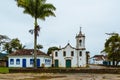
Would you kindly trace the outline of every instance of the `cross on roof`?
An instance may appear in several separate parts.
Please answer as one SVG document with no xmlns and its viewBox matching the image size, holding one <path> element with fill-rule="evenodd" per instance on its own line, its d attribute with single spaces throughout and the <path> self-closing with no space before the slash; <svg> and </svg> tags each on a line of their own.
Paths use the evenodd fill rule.
<svg viewBox="0 0 120 80">
<path fill-rule="evenodd" d="M 82 33 L 81 29 L 83 28 L 81 26 L 80 28 L 80 35 Z"/>
</svg>

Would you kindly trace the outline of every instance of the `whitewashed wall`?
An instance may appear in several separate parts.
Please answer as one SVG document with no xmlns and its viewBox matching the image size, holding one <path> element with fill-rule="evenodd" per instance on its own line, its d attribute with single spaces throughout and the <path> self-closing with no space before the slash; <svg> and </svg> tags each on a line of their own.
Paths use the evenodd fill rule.
<svg viewBox="0 0 120 80">
<path fill-rule="evenodd" d="M 8 67 L 22 67 L 22 60 L 25 59 L 26 59 L 26 67 L 33 67 L 34 65 L 35 64 L 30 64 L 30 59 L 34 59 L 33 56 L 9 56 L 8 61 Z M 43 63 L 45 67 L 51 67 L 52 61 L 51 57 L 39 56 L 38 55 L 37 59 L 40 59 L 40 66 L 41 68 Z M 20 59 L 20 64 L 18 64 L 20 65 L 16 64 L 16 59 Z M 10 64 L 10 59 L 14 59 L 14 64 Z M 51 61 L 49 61 L 50 63 L 47 62 L 47 65 L 45 62 L 46 59 Z"/>
<path fill-rule="evenodd" d="M 79 56 L 79 67 L 86 67 L 86 62 L 87 64 L 86 59 L 86 50 L 79 50 L 78 52 L 82 51 L 80 52 L 82 52 L 82 56 Z M 78 55 L 79 55 L 79 54 L 78 53 Z"/>
<path fill-rule="evenodd" d="M 82 55 L 80 58 L 79 53 L 79 51 L 77 52 L 77 50 L 72 48 L 69 46 L 68 45 L 65 49 L 57 50 L 54 51 L 53 55 L 53 59 L 56 60 L 56 59 L 59 60 L 59 67 L 66 67 L 66 60 L 69 59 L 71 60 L 71 67 L 78 67 L 79 64 L 79 67 L 86 67 L 86 51 L 85 50 L 83 51 L 82 49 Z M 63 51 L 66 51 L 66 56 L 63 56 Z M 74 56 L 71 56 L 71 51 L 74 51 Z M 58 57 L 55 57 L 55 53 L 57 52 L 58 53 Z M 78 53 L 78 57 L 79 56 L 78 59 L 79 59 L 77 63 L 77 53 Z"/>
</svg>

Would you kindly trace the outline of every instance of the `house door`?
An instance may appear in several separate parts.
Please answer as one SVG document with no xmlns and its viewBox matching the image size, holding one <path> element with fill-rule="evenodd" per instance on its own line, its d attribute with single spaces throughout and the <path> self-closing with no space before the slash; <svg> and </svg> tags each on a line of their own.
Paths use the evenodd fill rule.
<svg viewBox="0 0 120 80">
<path fill-rule="evenodd" d="M 55 67 L 59 67 L 59 61 L 57 60 L 55 60 Z"/>
<path fill-rule="evenodd" d="M 66 68 L 71 68 L 71 60 L 66 60 Z"/>
<path fill-rule="evenodd" d="M 37 59 L 37 67 L 40 67 L 40 59 Z"/>
<path fill-rule="evenodd" d="M 23 59 L 22 62 L 22 67 L 25 68 L 26 66 L 26 59 Z"/>
</svg>

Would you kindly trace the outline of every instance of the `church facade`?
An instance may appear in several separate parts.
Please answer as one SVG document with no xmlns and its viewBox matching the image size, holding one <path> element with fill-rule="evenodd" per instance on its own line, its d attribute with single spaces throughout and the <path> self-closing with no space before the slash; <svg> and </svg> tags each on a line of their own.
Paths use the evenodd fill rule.
<svg viewBox="0 0 120 80">
<path fill-rule="evenodd" d="M 53 63 L 54 67 L 64 67 L 68 68 L 73 67 L 86 67 L 87 65 L 87 55 L 88 51 L 86 51 L 85 44 L 85 36 L 83 33 L 82 35 L 81 28 L 79 34 L 77 34 L 75 38 L 76 38 L 76 47 L 72 47 L 69 42 L 65 47 L 61 48 L 58 50 L 53 51 Z"/>
</svg>

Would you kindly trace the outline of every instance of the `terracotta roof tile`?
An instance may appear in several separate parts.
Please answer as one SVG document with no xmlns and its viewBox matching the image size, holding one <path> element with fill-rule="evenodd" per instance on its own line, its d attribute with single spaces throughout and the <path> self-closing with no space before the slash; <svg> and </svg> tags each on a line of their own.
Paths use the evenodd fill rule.
<svg viewBox="0 0 120 80">
<path fill-rule="evenodd" d="M 33 55 L 34 51 L 34 49 L 24 49 L 22 50 L 18 50 L 10 54 L 9 56 L 13 56 L 24 55 Z M 47 54 L 39 50 L 37 50 L 37 55 L 41 55 L 48 56 Z"/>
</svg>

